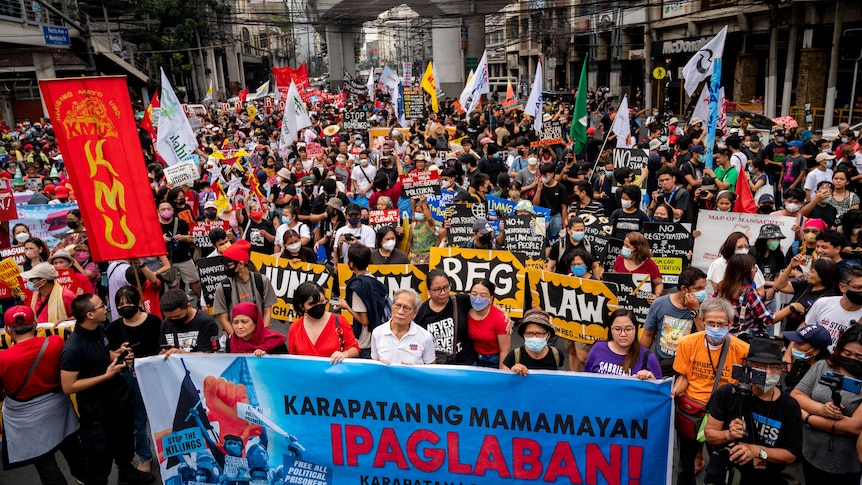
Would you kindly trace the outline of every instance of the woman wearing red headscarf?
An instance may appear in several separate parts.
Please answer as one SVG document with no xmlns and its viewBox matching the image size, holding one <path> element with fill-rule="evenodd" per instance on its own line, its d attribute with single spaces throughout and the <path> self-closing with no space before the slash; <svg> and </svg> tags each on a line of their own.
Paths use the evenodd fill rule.
<svg viewBox="0 0 862 485">
<path fill-rule="evenodd" d="M 255 303 L 249 302 L 244 302 L 236 305 L 232 313 L 232 321 L 234 332 L 230 340 L 230 353 L 253 353 L 259 357 L 265 354 L 287 354 L 286 336 L 264 326 L 262 317 Z"/>
</svg>

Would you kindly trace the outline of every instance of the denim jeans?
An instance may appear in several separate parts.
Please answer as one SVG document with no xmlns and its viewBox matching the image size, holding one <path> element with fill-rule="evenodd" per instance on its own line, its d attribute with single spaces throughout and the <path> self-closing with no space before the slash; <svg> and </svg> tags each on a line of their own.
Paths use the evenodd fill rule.
<svg viewBox="0 0 862 485">
<path fill-rule="evenodd" d="M 496 354 L 478 354 L 477 365 L 481 367 L 492 368 L 499 368 L 500 358 L 499 352 Z"/>
<path fill-rule="evenodd" d="M 147 417 L 139 386 L 136 378 L 129 372 L 124 375 L 128 385 L 134 394 L 133 409 L 133 424 L 134 430 L 135 452 L 141 461 L 148 461 L 152 460 L 153 456 L 150 446 L 149 435 L 147 431 Z"/>
</svg>

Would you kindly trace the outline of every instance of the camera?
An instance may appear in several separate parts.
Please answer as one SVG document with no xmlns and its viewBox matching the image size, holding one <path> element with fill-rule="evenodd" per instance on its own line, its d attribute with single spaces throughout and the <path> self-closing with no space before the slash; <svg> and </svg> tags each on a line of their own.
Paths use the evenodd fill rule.
<svg viewBox="0 0 862 485">
<path fill-rule="evenodd" d="M 344 234 L 344 238 L 346 242 L 350 242 L 354 240 L 355 238 L 353 235 L 349 234 Z"/>
<path fill-rule="evenodd" d="M 766 385 L 766 371 L 759 369 L 752 368 L 750 364 L 741 365 L 735 363 L 732 367 L 732 378 L 737 380 L 741 384 L 754 384 L 760 386 Z"/>
<path fill-rule="evenodd" d="M 827 372 L 819 378 L 819 383 L 830 388 L 832 395 L 832 401 L 835 406 L 839 408 L 842 399 L 840 393 L 841 390 L 854 394 L 860 394 L 862 391 L 862 380 L 857 379 L 832 372 Z"/>
</svg>

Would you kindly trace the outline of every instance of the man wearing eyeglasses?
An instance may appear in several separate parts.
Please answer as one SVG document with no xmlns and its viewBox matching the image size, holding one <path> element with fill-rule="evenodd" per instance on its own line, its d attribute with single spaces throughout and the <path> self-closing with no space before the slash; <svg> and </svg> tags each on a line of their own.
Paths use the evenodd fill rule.
<svg viewBox="0 0 862 485">
<path fill-rule="evenodd" d="M 140 472 L 131 465 L 134 454 L 132 402 L 134 396 L 119 372 L 126 368 L 127 360 L 133 358 L 127 343 L 123 343 L 117 351 L 110 351 L 107 338 L 101 323 L 107 319 L 106 306 L 99 296 L 90 293 L 77 296 L 72 302 L 71 308 L 76 321 L 75 331 L 71 333 L 60 354 L 60 377 L 63 390 L 66 394 L 76 393 L 80 422 L 81 447 L 84 457 L 84 483 L 102 485 L 107 484 L 114 461 L 119 469 L 119 483 L 130 484 L 144 484 L 154 480 L 153 474 Z M 126 360 L 116 362 L 123 353 Z"/>
<path fill-rule="evenodd" d="M 436 359 L 435 344 L 432 335 L 413 321 L 422 302 L 419 294 L 412 289 L 400 289 L 395 292 L 391 308 L 392 316 L 389 322 L 384 323 L 373 330 L 371 344 L 371 359 L 387 364 L 396 363 L 407 365 L 433 364 Z"/>
<path fill-rule="evenodd" d="M 740 484 L 753 483 L 761 484 L 784 483 L 781 477 L 782 469 L 801 455 L 803 441 L 801 411 L 797 401 L 784 392 L 777 386 L 783 371 L 782 354 L 775 342 L 766 338 L 753 338 L 746 361 L 751 365 L 751 396 L 744 397 L 734 392 L 733 386 L 724 386 L 714 393 L 707 406 L 709 417 L 704 432 L 709 448 L 713 449 L 704 480 L 705 484 L 726 484 L 728 467 L 734 467 L 734 472 L 741 475 Z"/>
<path fill-rule="evenodd" d="M 706 404 L 714 391 L 722 385 L 736 382 L 732 377 L 732 365 L 742 364 L 749 351 L 749 344 L 729 334 L 729 327 L 734 318 L 735 312 L 729 301 L 717 298 L 707 298 L 700 306 L 700 314 L 706 331 L 689 334 L 679 340 L 673 366 L 674 370 L 679 374 L 672 390 L 672 396 L 676 398 L 676 425 L 680 458 L 679 485 L 695 485 L 695 458 L 701 448 L 701 443 L 696 440 L 698 421 L 706 414 Z"/>
</svg>

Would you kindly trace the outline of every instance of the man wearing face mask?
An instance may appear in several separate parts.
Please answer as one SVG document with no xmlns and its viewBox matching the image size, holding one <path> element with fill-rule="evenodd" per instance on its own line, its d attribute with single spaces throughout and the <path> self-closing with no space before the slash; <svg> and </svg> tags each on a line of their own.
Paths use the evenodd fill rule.
<svg viewBox="0 0 862 485">
<path fill-rule="evenodd" d="M 56 283 L 58 272 L 50 262 L 43 262 L 34 266 L 31 270 L 21 273 L 20 277 L 25 282 L 26 294 L 25 305 L 31 308 L 34 312 L 36 321 L 40 323 L 51 323 L 56 324 L 68 320 L 72 317 L 72 309 L 71 305 L 76 295 L 72 292 Z"/>
<path fill-rule="evenodd" d="M 681 338 L 678 343 L 673 368 L 677 375 L 671 394 L 677 401 L 676 427 L 677 431 L 680 466 L 677 483 L 681 485 L 695 485 L 695 458 L 702 445 L 696 439 L 697 430 L 685 415 L 703 416 L 706 412 L 706 405 L 710 397 L 720 386 L 736 383 L 732 376 L 732 365 L 742 363 L 749 350 L 749 344 L 729 334 L 729 327 L 734 318 L 735 312 L 729 301 L 717 298 L 707 298 L 700 306 L 700 314 L 706 331 L 693 333 Z"/>
<path fill-rule="evenodd" d="M 806 200 L 811 201 L 815 194 L 818 186 L 823 181 L 831 182 L 833 177 L 833 169 L 835 156 L 827 153 L 820 153 L 815 157 L 816 165 L 813 169 L 808 172 L 805 179 L 804 188 L 806 195 Z"/>
<path fill-rule="evenodd" d="M 498 244 L 502 244 L 502 231 L 499 237 L 500 241 L 496 241 L 493 234 L 493 230 L 488 222 L 485 218 L 477 218 L 473 225 L 473 239 L 470 240 L 462 244 L 461 248 L 484 249 L 496 249 Z"/>
<path fill-rule="evenodd" d="M 536 188 L 540 182 L 540 177 L 538 167 L 538 158 L 535 152 L 531 152 L 528 156 L 527 163 L 527 167 L 521 170 L 516 174 L 515 181 L 520 182 L 521 184 L 521 194 L 523 198 L 531 200 L 535 194 Z"/>
<path fill-rule="evenodd" d="M 541 181 L 533 198 L 532 203 L 537 206 L 549 208 L 552 212 L 548 223 L 548 237 L 554 237 L 558 235 L 562 227 L 562 220 L 568 220 L 568 193 L 565 187 L 557 181 L 553 164 L 547 163 L 540 168 Z"/>
<path fill-rule="evenodd" d="M 712 451 L 710 462 L 707 466 L 704 484 L 724 484 L 728 467 L 732 467 L 735 473 L 741 476 L 740 484 L 769 484 L 786 482 L 780 474 L 786 465 L 791 464 L 801 455 L 803 441 L 801 411 L 797 401 L 777 387 L 783 368 L 778 344 L 767 338 L 754 338 L 751 343 L 747 359 L 752 373 L 765 374 L 765 382 L 751 382 L 752 397 L 738 396 L 732 386 L 725 386 L 715 391 L 707 406 L 709 418 L 704 432 L 708 446 Z M 742 416 L 737 415 L 739 399 L 747 399 L 746 413 Z M 751 429 L 758 430 L 752 435 Z"/>
<path fill-rule="evenodd" d="M 372 184 L 377 172 L 376 168 L 371 166 L 368 152 L 363 150 L 359 155 L 359 163 L 354 167 L 351 174 L 352 190 L 354 198 L 358 200 L 362 198 L 367 206 L 368 193 L 373 189 Z"/>
<path fill-rule="evenodd" d="M 269 212 L 266 207 L 262 207 L 258 202 L 250 200 L 247 196 L 246 203 L 249 209 L 247 213 L 243 210 L 236 212 L 236 216 L 237 222 L 242 231 L 240 237 L 250 242 L 253 251 L 265 254 L 274 254 L 276 228 L 273 221 L 268 218 L 264 218 Z"/>
<path fill-rule="evenodd" d="M 335 261 L 339 260 L 346 264 L 348 261 L 347 256 L 349 249 L 352 245 L 362 245 L 372 249 L 376 247 L 376 233 L 373 228 L 362 223 L 362 208 L 356 204 L 348 204 L 345 210 L 345 214 L 347 217 L 347 225 L 341 227 L 335 234 Z"/>
<path fill-rule="evenodd" d="M 862 320 L 862 268 L 854 267 L 842 273 L 839 289 L 843 294 L 843 296 L 821 297 L 812 305 L 805 318 L 806 325 L 820 325 L 828 330 L 832 339 L 832 343 L 829 347 L 829 352 L 833 351 L 834 346 L 842 332 L 850 327 L 850 322 Z"/>
<path fill-rule="evenodd" d="M 254 302 L 263 318 L 264 325 L 269 328 L 272 312 L 272 307 L 276 301 L 276 296 L 270 280 L 267 276 L 253 270 L 249 263 L 249 253 L 251 246 L 247 241 L 240 239 L 222 252 L 222 258 L 225 268 L 225 278 L 217 288 L 214 295 L 213 312 L 227 335 L 232 335 L 233 329 L 229 314 L 231 310 L 236 304 L 244 302 Z"/>
<path fill-rule="evenodd" d="M 773 140 L 762 149 L 762 158 L 766 164 L 766 172 L 770 184 L 775 185 L 779 183 L 779 177 L 782 173 L 786 156 L 788 156 L 788 148 L 785 144 L 785 139 L 783 131 L 780 127 L 776 126 L 772 128 Z"/>
<path fill-rule="evenodd" d="M 658 297 L 650 307 L 639 342 L 643 346 L 653 351 L 659 361 L 663 376 L 672 376 L 674 359 L 680 339 L 690 333 L 703 331 L 704 327 L 700 313 L 700 304 L 707 298 L 706 283 L 706 274 L 698 268 L 689 266 L 680 273 L 678 283 L 678 291 Z"/>
<path fill-rule="evenodd" d="M 185 293 L 177 289 L 165 292 L 160 301 L 160 306 L 165 319 L 160 328 L 160 345 L 163 350 L 159 353 L 164 355 L 166 360 L 170 355 L 179 353 L 198 352 L 210 353 L 218 350 L 218 328 L 214 319 L 207 313 L 197 310 L 190 305 Z"/>
</svg>

